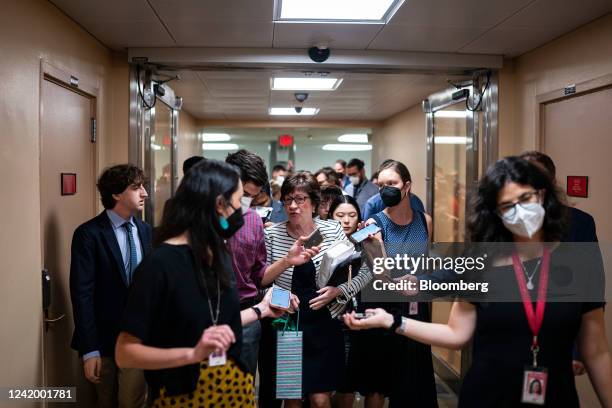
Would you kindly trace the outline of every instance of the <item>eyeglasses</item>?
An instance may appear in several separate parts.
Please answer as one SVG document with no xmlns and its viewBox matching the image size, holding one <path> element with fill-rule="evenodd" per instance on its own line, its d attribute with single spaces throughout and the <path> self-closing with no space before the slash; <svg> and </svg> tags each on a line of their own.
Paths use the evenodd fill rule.
<svg viewBox="0 0 612 408">
<path fill-rule="evenodd" d="M 497 207 L 497 212 L 499 216 L 506 218 L 511 218 L 515 216 L 516 210 L 516 206 L 517 204 L 522 207 L 527 204 L 533 203 L 537 201 L 540 195 L 540 191 L 536 190 L 524 193 L 514 202 L 510 203 L 506 203 Z"/>
<path fill-rule="evenodd" d="M 297 205 L 301 205 L 305 203 L 305 201 L 310 197 L 306 196 L 287 196 L 283 198 L 283 201 L 284 205 L 289 206 L 291 205 L 293 201 L 295 201 Z"/>
</svg>

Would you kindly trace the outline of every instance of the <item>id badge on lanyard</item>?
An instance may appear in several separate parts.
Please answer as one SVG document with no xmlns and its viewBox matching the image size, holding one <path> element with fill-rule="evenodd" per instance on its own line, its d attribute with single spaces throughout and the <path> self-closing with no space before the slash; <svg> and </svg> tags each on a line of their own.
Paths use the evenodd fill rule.
<svg viewBox="0 0 612 408">
<path fill-rule="evenodd" d="M 526 280 L 523 271 L 523 267 L 518 255 L 515 251 L 512 256 L 515 274 L 519 288 L 526 316 L 533 336 L 531 348 L 533 359 L 532 365 L 525 366 L 522 388 L 521 402 L 530 404 L 541 405 L 545 405 L 545 399 L 548 382 L 548 373 L 546 368 L 538 365 L 537 357 L 540 350 L 538 340 L 538 336 L 542 323 L 545 309 L 550 260 L 550 252 L 548 248 L 544 246 L 543 253 L 542 266 L 538 288 L 538 295 L 535 310 L 533 306 L 531 297 L 527 288 Z"/>
<path fill-rule="evenodd" d="M 214 352 L 209 355 L 209 365 L 210 367 L 221 366 L 225 365 L 227 361 L 227 357 L 225 352 L 218 353 Z"/>
</svg>

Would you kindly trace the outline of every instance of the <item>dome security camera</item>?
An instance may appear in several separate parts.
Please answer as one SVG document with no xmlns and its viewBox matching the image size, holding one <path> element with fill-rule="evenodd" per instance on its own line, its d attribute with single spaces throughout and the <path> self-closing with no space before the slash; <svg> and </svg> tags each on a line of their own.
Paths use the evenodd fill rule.
<svg viewBox="0 0 612 408">
<path fill-rule="evenodd" d="M 298 114 L 301 113 L 303 108 L 300 106 L 295 106 L 294 108 L 297 114 L 298 112 Z"/>
<path fill-rule="evenodd" d="M 314 62 L 319 63 L 325 62 L 329 57 L 330 55 L 330 49 L 325 46 L 318 45 L 320 46 L 316 46 L 309 48 L 308 53 L 309 56 Z"/>
<path fill-rule="evenodd" d="M 295 93 L 294 95 L 296 100 L 301 103 L 303 103 L 308 98 L 309 94 L 307 93 Z"/>
</svg>

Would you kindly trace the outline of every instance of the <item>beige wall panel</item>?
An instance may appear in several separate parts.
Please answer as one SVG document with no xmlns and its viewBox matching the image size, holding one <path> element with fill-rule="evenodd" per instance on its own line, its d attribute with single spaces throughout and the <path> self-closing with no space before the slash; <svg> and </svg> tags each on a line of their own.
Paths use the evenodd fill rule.
<svg viewBox="0 0 612 408">
<path fill-rule="evenodd" d="M 384 122 L 381 127 L 374 128 L 372 139 L 373 148 L 372 157 L 372 165 L 375 170 L 382 161 L 390 158 L 401 161 L 408 167 L 413 181 L 412 192 L 420 197 L 426 206 L 426 172 L 427 168 L 426 139 L 426 118 L 419 104 L 414 106 Z"/>
<path fill-rule="evenodd" d="M 510 64 L 506 63 L 500 77 L 500 109 L 499 148 L 500 156 L 519 153 L 538 146 L 539 131 L 537 127 L 536 119 L 538 108 L 536 96 L 573 84 L 597 78 L 612 73 L 612 13 L 580 28 L 546 45 L 536 49 L 517 58 Z"/>
<path fill-rule="evenodd" d="M 203 155 L 201 143 L 198 139 L 198 134 L 201 128 L 194 117 L 186 111 L 182 110 L 179 114 L 178 137 L 178 150 L 177 159 L 179 180 L 183 178 L 182 167 L 184 160 L 192 156 L 199 155 Z"/>
<path fill-rule="evenodd" d="M 0 286 L 0 320 L 2 327 L 0 338 L 0 367 L 11 368 L 0 371 L 0 384 L 26 386 L 41 383 L 42 318 L 41 299 L 40 202 L 39 167 L 39 115 L 41 59 L 94 85 L 99 89 L 98 144 L 98 169 L 110 162 L 124 159 L 112 157 L 121 151 L 121 139 L 127 144 L 127 123 L 114 130 L 112 109 L 119 121 L 122 109 L 128 111 L 127 99 L 115 103 L 111 101 L 113 89 L 109 83 L 122 75 L 114 75 L 110 52 L 103 46 L 48 2 L 40 0 L 19 0 L 6 5 L 0 14 L 0 52 L 2 59 L 0 66 L 0 122 L 2 126 L 2 142 L 0 146 L 0 171 L 3 176 L 1 184 L 4 199 L 0 201 L 0 212 L 3 216 L 0 237 L 0 271 L 2 282 Z M 124 85 L 116 84 L 116 89 L 128 89 L 127 74 Z M 109 136 L 112 131 L 115 142 L 114 149 Z"/>
</svg>

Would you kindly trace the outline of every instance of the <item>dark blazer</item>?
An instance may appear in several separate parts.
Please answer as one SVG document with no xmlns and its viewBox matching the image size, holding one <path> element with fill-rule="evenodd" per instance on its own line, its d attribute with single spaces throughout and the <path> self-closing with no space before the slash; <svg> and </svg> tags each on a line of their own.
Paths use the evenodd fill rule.
<svg viewBox="0 0 612 408">
<path fill-rule="evenodd" d="M 75 327 L 71 345 L 81 355 L 98 350 L 102 356 L 112 357 L 129 288 L 127 284 L 125 270 L 119 246 L 110 219 L 104 210 L 101 214 L 81 225 L 74 232 L 71 250 L 70 287 Z M 151 226 L 134 217 L 142 247 L 143 258 L 151 249 Z"/>
<path fill-rule="evenodd" d="M 596 231 L 595 221 L 591 215 L 579 209 L 573 207 L 569 207 L 570 215 L 569 226 L 568 230 L 563 239 L 564 242 L 598 242 Z"/>
</svg>

